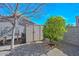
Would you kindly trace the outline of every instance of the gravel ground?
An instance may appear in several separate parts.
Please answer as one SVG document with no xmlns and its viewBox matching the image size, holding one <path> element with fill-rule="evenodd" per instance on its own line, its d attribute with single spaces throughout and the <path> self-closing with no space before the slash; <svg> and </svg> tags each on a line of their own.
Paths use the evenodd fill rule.
<svg viewBox="0 0 79 59">
<path fill-rule="evenodd" d="M 19 46 L 17 47 L 8 54 L 6 55 L 9 56 L 66 56 L 66 54 L 65 54 L 61 51 L 59 49 L 55 48 L 54 47 L 50 48 L 44 44 L 40 43 L 35 43 L 31 44 L 25 44 L 21 46 Z"/>
<path fill-rule="evenodd" d="M 9 45 L 7 46 L 0 46 L 0 56 L 4 56 L 10 53 L 10 46 Z"/>
<path fill-rule="evenodd" d="M 63 42 L 59 42 L 61 43 L 57 43 L 59 44 L 55 47 L 50 48 L 47 46 L 41 43 L 37 43 L 27 44 L 15 45 L 15 47 L 12 51 L 8 50 L 10 49 L 10 46 L 1 46 L 0 49 L 0 56 L 79 56 L 79 46 L 74 45 L 69 43 Z"/>
</svg>

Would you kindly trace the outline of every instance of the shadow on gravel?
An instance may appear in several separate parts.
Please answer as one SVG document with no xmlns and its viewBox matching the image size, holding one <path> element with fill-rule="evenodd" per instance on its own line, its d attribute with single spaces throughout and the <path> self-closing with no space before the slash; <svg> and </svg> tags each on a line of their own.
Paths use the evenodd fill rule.
<svg viewBox="0 0 79 59">
<path fill-rule="evenodd" d="M 34 44 L 29 44 L 25 45 L 27 44 L 17 47 L 11 51 L 12 52 L 5 56 L 39 56 L 43 54 L 47 55 L 47 52 L 53 48 L 50 48 L 46 46 L 44 45 L 46 44 L 40 43 L 32 43 Z"/>
<path fill-rule="evenodd" d="M 10 51 L 10 49 L 5 49 L 7 50 L 0 50 L 0 52 L 6 51 Z"/>
<path fill-rule="evenodd" d="M 59 45 L 56 47 L 64 53 L 68 55 L 69 56 L 79 56 L 79 46 L 77 45 L 76 45 L 69 43 L 65 42 L 61 42 L 57 44 Z"/>
<path fill-rule="evenodd" d="M 0 50 L 0 52 L 6 51 L 10 51 L 10 49 L 6 49 L 8 50 Z"/>
</svg>

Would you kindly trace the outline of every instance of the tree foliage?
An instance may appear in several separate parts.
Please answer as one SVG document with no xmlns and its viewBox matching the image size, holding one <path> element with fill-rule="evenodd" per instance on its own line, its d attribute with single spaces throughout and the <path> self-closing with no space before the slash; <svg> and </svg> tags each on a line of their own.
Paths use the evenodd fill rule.
<svg viewBox="0 0 79 59">
<path fill-rule="evenodd" d="M 64 35 L 64 32 L 66 32 L 65 26 L 66 27 L 64 18 L 59 16 L 54 16 L 56 17 L 50 17 L 45 24 L 44 28 L 43 29 L 43 34 L 44 38 L 48 38 L 51 42 L 56 41 L 62 40 Z"/>
</svg>

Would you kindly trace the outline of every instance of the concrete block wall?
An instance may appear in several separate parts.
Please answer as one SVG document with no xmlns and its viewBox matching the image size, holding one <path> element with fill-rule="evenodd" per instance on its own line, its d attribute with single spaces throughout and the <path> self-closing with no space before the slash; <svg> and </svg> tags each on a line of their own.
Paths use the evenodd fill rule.
<svg viewBox="0 0 79 59">
<path fill-rule="evenodd" d="M 64 35 L 64 40 L 62 41 L 69 43 L 76 45 L 78 45 L 79 47 L 79 27 L 69 27 L 71 28 L 67 28 L 69 29 Z"/>
</svg>

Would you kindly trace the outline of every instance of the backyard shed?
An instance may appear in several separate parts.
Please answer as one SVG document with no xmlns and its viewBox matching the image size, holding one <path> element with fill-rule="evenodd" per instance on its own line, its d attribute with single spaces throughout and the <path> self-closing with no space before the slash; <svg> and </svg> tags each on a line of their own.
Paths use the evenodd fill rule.
<svg viewBox="0 0 79 59">
<path fill-rule="evenodd" d="M 33 25 L 29 24 L 31 25 L 26 24 L 26 42 L 29 42 L 41 40 L 43 39 L 42 27 L 43 26 L 39 25 L 31 24 Z"/>
<path fill-rule="evenodd" d="M 24 25 L 24 31 L 26 42 L 29 43 L 34 41 L 43 40 L 43 34 L 42 29 L 43 31 L 43 25 L 39 25 L 31 21 L 26 18 L 21 21 L 23 21 L 22 25 Z"/>
</svg>

